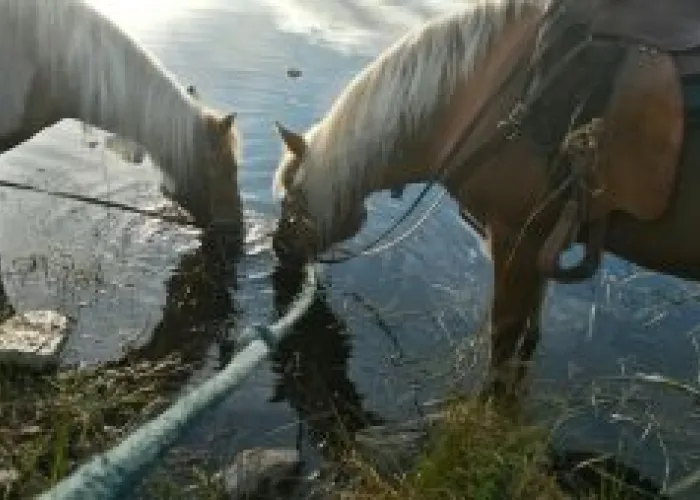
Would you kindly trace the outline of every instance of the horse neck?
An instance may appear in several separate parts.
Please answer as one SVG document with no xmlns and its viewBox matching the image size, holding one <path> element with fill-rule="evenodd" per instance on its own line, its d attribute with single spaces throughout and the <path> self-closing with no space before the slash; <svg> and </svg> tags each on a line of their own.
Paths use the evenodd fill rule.
<svg viewBox="0 0 700 500">
<path fill-rule="evenodd" d="M 166 172 L 177 174 L 178 168 L 192 162 L 205 115 L 199 106 L 160 64 L 157 60 L 126 34 L 91 8 L 76 0 L 45 0 L 41 2 L 25 0 L 0 0 L 0 13 L 15 30 L 15 37 L 34 62 L 60 118 L 74 118 L 128 138 L 142 145 Z"/>
<path fill-rule="evenodd" d="M 499 121 L 503 120 L 514 104 L 522 88 L 525 72 L 521 72 L 511 83 L 503 87 L 512 70 L 522 58 L 529 57 L 541 13 L 537 11 L 531 11 L 518 22 L 512 23 L 493 44 L 488 53 L 471 71 L 458 79 L 450 99 L 436 114 L 429 130 L 423 137 L 404 142 L 391 160 L 405 166 L 400 172 L 393 168 L 387 168 L 385 177 L 380 184 L 384 188 L 392 188 L 403 182 L 419 182 L 434 178 L 438 171 L 450 167 L 451 155 L 456 152 L 459 159 L 467 157 L 496 132 Z M 494 91 L 499 92 L 498 99 L 490 99 Z M 410 164 L 401 159 L 411 159 Z"/>
<path fill-rule="evenodd" d="M 515 69 L 519 62 L 530 57 L 539 18 L 536 14 L 523 18 L 522 22 L 512 24 L 493 45 L 484 59 L 479 61 L 471 73 L 460 79 L 448 104 L 438 115 L 422 149 L 422 156 L 432 177 L 439 171 L 441 181 L 446 189 L 451 192 L 459 191 L 472 175 L 491 175 L 479 172 L 488 168 L 480 165 L 467 164 L 477 150 L 502 133 L 499 129 L 499 123 L 506 118 L 518 101 L 525 83 L 526 71 Z M 511 78 L 513 71 L 517 71 Z"/>
</svg>

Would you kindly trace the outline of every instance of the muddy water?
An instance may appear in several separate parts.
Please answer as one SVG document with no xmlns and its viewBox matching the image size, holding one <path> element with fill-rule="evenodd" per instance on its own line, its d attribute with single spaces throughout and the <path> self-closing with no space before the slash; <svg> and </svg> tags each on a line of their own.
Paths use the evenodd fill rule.
<svg viewBox="0 0 700 500">
<path fill-rule="evenodd" d="M 241 324 L 274 317 L 290 288 L 289 281 L 273 274 L 273 260 L 268 243 L 257 237 L 272 225 L 277 210 L 270 193 L 270 181 L 280 147 L 272 125 L 275 119 L 302 130 L 325 111 L 335 95 L 360 68 L 403 31 L 456 4 L 447 0 L 372 2 L 365 0 L 264 1 L 92 0 L 154 52 L 184 82 L 196 85 L 202 97 L 220 108 L 236 110 L 244 141 L 240 180 L 249 235 L 244 254 L 214 279 L 208 278 L 207 260 L 199 250 L 198 232 L 108 209 L 0 188 L 0 254 L 5 294 L 16 309 L 53 307 L 75 318 L 76 326 L 64 356 L 65 363 L 92 363 L 118 358 L 130 346 L 164 352 L 186 344 L 201 365 L 193 380 L 204 378 L 223 362 Z M 488 298 L 490 268 L 471 232 L 462 223 L 448 199 L 408 241 L 385 253 L 332 268 L 328 276 L 325 293 L 272 362 L 266 364 L 189 440 L 225 457 L 249 445 L 295 445 L 299 424 L 306 448 L 316 448 L 340 413 L 349 427 L 361 421 L 401 418 L 417 414 L 421 403 L 440 396 L 455 379 L 454 360 L 464 366 L 474 366 L 470 352 L 481 342 L 474 335 Z M 646 385 L 606 378 L 639 372 L 660 373 L 692 382 L 698 380 L 697 328 L 700 321 L 697 286 L 645 272 L 618 260 L 607 259 L 604 272 L 589 284 L 550 288 L 534 382 L 534 397 L 568 394 L 566 434 L 572 446 L 614 449 L 624 438 L 636 444 L 626 450 L 634 463 L 656 478 L 664 479 L 667 456 L 672 480 L 693 467 L 698 442 L 693 403 L 670 391 L 654 391 Z M 105 146 L 107 135 L 66 121 L 0 158 L 0 177 L 45 187 L 104 197 L 144 207 L 163 205 L 158 176 L 149 164 L 131 165 Z M 402 203 L 381 194 L 370 199 L 371 219 L 361 238 L 374 236 L 409 204 L 417 189 L 408 189 Z M 196 304 L 184 307 L 177 301 L 187 289 L 194 290 Z M 461 385 L 473 384 L 480 373 L 477 366 L 458 379 Z M 301 78 L 288 78 L 289 67 L 302 70 Z"/>
</svg>

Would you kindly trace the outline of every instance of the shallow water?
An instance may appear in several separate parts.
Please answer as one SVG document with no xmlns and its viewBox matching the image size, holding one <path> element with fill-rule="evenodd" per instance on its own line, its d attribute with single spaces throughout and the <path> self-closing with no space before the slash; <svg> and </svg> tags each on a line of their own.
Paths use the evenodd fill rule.
<svg viewBox="0 0 700 500">
<path fill-rule="evenodd" d="M 301 131 L 323 113 L 350 77 L 403 31 L 457 5 L 451 0 L 384 1 L 356 0 L 264 0 L 257 3 L 225 0 L 119 0 L 91 0 L 152 50 L 185 83 L 194 84 L 205 101 L 237 112 L 244 153 L 239 177 L 250 235 L 245 252 L 228 273 L 211 282 L 202 282 L 198 233 L 114 210 L 0 188 L 3 210 L 0 214 L 0 254 L 5 294 L 16 309 L 51 307 L 73 317 L 77 324 L 64 356 L 64 363 L 92 363 L 120 357 L 130 345 L 162 353 L 186 342 L 201 366 L 192 381 L 203 379 L 227 357 L 215 338 L 222 335 L 235 342 L 237 328 L 252 321 L 271 319 L 286 286 L 276 286 L 270 245 L 256 237 L 270 227 L 277 213 L 269 185 L 281 146 L 272 125 L 275 119 Z M 472 343 L 489 293 L 490 268 L 470 230 L 463 223 L 448 199 L 411 238 L 388 252 L 334 267 L 329 273 L 326 292 L 271 363 L 265 363 L 189 440 L 225 458 L 250 445 L 294 446 L 300 420 L 304 444 L 314 448 L 339 411 L 351 427 L 364 417 L 383 419 L 403 418 L 416 414 L 421 403 L 441 396 L 454 378 L 452 358 Z M 550 287 L 535 375 L 535 396 L 575 392 L 569 403 L 585 409 L 565 426 L 577 445 L 595 444 L 598 449 L 614 449 L 622 435 L 648 430 L 638 449 L 632 450 L 633 462 L 659 479 L 665 475 L 664 448 L 669 451 L 672 480 L 698 464 L 691 452 L 699 442 L 692 403 L 668 393 L 654 394 L 626 383 L 607 383 L 604 377 L 644 371 L 698 382 L 697 327 L 700 322 L 697 286 L 645 272 L 623 262 L 607 258 L 604 272 L 589 284 Z M 84 132 L 75 122 L 64 122 L 0 158 L 0 177 L 56 189 L 109 198 L 143 207 L 162 204 L 157 173 L 148 165 L 130 165 L 106 148 L 103 131 Z M 400 204 L 381 194 L 372 198 L 370 222 L 361 237 L 367 239 L 389 224 L 415 196 L 416 188 L 407 190 Z M 179 307 L 177 301 L 186 287 L 194 287 L 200 306 Z M 301 78 L 287 78 L 287 68 L 301 68 Z M 632 403 L 631 395 L 641 395 L 643 409 Z M 459 382 L 469 385 L 478 369 Z"/>
</svg>

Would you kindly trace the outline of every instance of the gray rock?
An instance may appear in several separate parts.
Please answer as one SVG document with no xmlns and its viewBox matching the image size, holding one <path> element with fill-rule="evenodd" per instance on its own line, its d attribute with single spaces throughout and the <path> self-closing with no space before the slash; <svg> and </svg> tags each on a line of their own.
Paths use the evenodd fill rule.
<svg viewBox="0 0 700 500">
<path fill-rule="evenodd" d="M 69 319 L 57 312 L 49 310 L 35 310 L 16 314 L 0 324 L 0 364 L 10 364 L 37 369 L 43 369 L 55 366 L 58 362 L 60 353 L 68 337 L 70 325 Z"/>
<path fill-rule="evenodd" d="M 0 485 L 5 486 L 10 486 L 16 482 L 20 479 L 20 473 L 15 469 L 0 469 Z"/>
<path fill-rule="evenodd" d="M 431 429 L 438 422 L 443 418 L 438 412 L 417 420 L 401 423 L 369 427 L 359 432 L 355 437 L 356 448 L 361 457 L 371 465 L 379 475 L 387 477 L 404 473 L 411 469 L 426 443 Z"/>
<path fill-rule="evenodd" d="M 290 492 L 298 482 L 301 465 L 301 459 L 299 453 L 293 449 L 273 449 L 253 448 L 241 452 L 224 472 L 224 484 L 227 492 L 232 500 L 261 500 L 266 499 L 289 498 L 289 493 L 282 495 L 284 491 Z"/>
</svg>

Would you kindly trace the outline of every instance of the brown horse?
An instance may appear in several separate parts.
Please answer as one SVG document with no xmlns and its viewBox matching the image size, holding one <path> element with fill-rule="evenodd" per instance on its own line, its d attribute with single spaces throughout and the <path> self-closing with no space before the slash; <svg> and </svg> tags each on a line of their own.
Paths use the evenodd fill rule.
<svg viewBox="0 0 700 500">
<path fill-rule="evenodd" d="M 476 2 L 463 11 L 435 20 L 391 46 L 353 79 L 324 117 L 302 136 L 277 124 L 286 148 L 274 184 L 282 199 L 282 213 L 273 242 L 282 261 L 313 260 L 332 246 L 355 235 L 364 224 L 364 200 L 370 193 L 386 189 L 399 190 L 408 183 L 438 182 L 459 204 L 466 219 L 484 236 L 494 267 L 493 299 L 491 305 L 492 389 L 517 389 L 539 340 L 540 312 L 548 279 L 572 281 L 590 276 L 597 268 L 604 250 L 646 267 L 685 278 L 700 279 L 700 238 L 694 227 L 700 204 L 700 132 L 683 113 L 682 77 L 693 75 L 693 48 L 700 46 L 700 5 L 692 0 L 657 2 L 650 0 L 615 2 L 610 0 L 547 2 L 532 0 L 506 0 Z M 577 240 L 586 244 L 587 254 L 579 266 L 565 270 L 559 266 L 559 254 Z"/>
<path fill-rule="evenodd" d="M 167 194 L 189 211 L 199 226 L 220 225 L 236 228 L 241 220 L 237 179 L 238 137 L 233 116 L 205 107 L 194 93 L 179 83 L 151 53 L 102 15 L 81 0 L 0 0 L 0 72 L 3 76 L 0 86 L 0 154 L 26 141 L 42 130 L 64 119 L 75 119 L 114 132 L 144 147 L 164 174 L 164 187 Z"/>
</svg>

